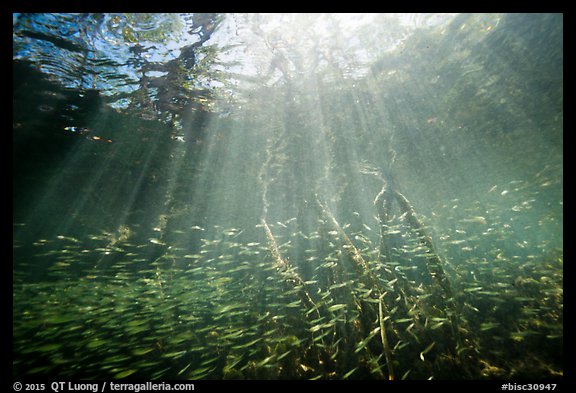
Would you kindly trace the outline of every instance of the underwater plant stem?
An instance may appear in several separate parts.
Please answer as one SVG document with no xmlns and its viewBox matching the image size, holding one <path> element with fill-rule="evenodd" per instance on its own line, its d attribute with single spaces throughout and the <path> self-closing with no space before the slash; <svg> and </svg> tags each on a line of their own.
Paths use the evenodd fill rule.
<svg viewBox="0 0 576 393">
<path fill-rule="evenodd" d="M 388 370 L 388 380 L 394 380 L 394 375 L 392 361 L 392 357 L 386 333 L 383 311 L 384 306 L 383 295 L 380 295 L 379 300 L 379 316 L 380 332 L 381 340 L 385 357 Z"/>
<path fill-rule="evenodd" d="M 306 291 L 304 282 L 298 274 L 294 270 L 288 261 L 283 258 L 280 253 L 275 239 L 265 219 L 261 219 L 261 223 L 264 229 L 267 238 L 268 248 L 276 265 L 277 269 L 287 275 L 287 280 L 293 287 L 299 287 L 298 293 L 301 300 L 308 309 L 316 309 L 317 313 L 318 313 L 317 307 L 308 292 Z"/>
<path fill-rule="evenodd" d="M 368 265 L 361 255 L 360 251 L 356 248 L 330 211 L 319 200 L 316 195 L 315 201 L 320 210 L 322 215 L 328 222 L 332 228 L 337 232 L 349 255 L 355 264 L 355 269 L 359 277 L 364 278 L 369 286 L 375 290 L 378 295 L 378 317 L 380 328 L 380 335 L 388 370 L 388 379 L 393 381 L 394 377 L 391 351 L 386 332 L 384 314 L 388 314 L 386 303 L 384 301 L 385 292 L 383 293 L 376 278 L 370 269 Z M 370 351 L 366 348 L 370 356 Z"/>
<path fill-rule="evenodd" d="M 442 262 L 433 244 L 432 239 L 425 230 L 424 226 L 417 216 L 414 209 L 406 197 L 401 193 L 396 190 L 393 190 L 394 195 L 403 213 L 405 213 L 410 226 L 416 231 L 419 240 L 423 245 L 427 247 L 431 255 L 427 259 L 427 267 L 430 274 L 438 283 L 442 289 L 446 298 L 448 309 L 452 310 L 450 318 L 452 333 L 456 341 L 456 350 L 464 371 L 470 374 L 466 360 L 463 355 L 464 342 L 461 331 L 460 326 L 461 325 L 457 306 L 453 294 L 451 286 L 442 266 Z"/>
<path fill-rule="evenodd" d="M 432 239 L 427 233 L 422 222 L 417 217 L 414 209 L 406 197 L 396 190 L 393 190 L 394 195 L 400 206 L 401 212 L 406 213 L 406 217 L 410 225 L 417 233 L 419 241 L 426 247 L 427 247 L 431 256 L 426 258 L 427 264 L 426 264 L 430 274 L 438 283 L 444 292 L 445 296 L 449 299 L 453 297 L 452 289 L 443 269 L 441 260 L 433 244 Z"/>
<path fill-rule="evenodd" d="M 361 253 L 344 231 L 328 208 L 321 203 L 317 194 L 314 200 L 321 214 L 333 230 L 337 232 L 338 236 L 344 245 L 344 247 L 354 263 L 354 267 L 359 277 L 364 277 L 368 280 L 367 284 L 373 288 L 377 288 L 377 282 L 370 270 L 369 266 L 361 255 Z"/>
<path fill-rule="evenodd" d="M 464 341 L 460 327 L 461 323 L 450 283 L 444 271 L 441 260 L 434 246 L 432 239 L 417 216 L 414 208 L 406 197 L 394 188 L 391 182 L 382 177 L 378 177 L 384 184 L 374 200 L 374 204 L 377 208 L 381 231 L 379 259 L 385 266 L 390 260 L 390 256 L 387 233 L 392 201 L 396 200 L 402 213 L 406 216 L 409 225 L 415 231 L 420 243 L 428 249 L 430 255 L 426 259 L 426 265 L 429 273 L 442 290 L 449 312 L 450 323 L 453 337 L 456 341 L 456 351 L 464 372 L 471 375 L 467 362 L 463 355 Z M 379 314 L 382 342 L 388 363 L 389 350 L 384 329 L 383 314 L 385 303 L 379 300 Z M 402 285 L 399 292 L 405 297 Z M 399 284 L 405 282 L 401 279 Z"/>
</svg>

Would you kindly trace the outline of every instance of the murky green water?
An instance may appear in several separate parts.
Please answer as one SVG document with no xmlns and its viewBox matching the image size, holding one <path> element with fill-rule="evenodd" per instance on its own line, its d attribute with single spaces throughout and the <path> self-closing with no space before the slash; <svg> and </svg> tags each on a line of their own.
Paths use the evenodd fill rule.
<svg viewBox="0 0 576 393">
<path fill-rule="evenodd" d="M 13 376 L 82 379 L 463 379 L 560 378 L 563 373 L 563 75 L 563 17 L 559 14 L 358 15 L 354 14 L 167 14 L 15 14 L 13 18 L 14 61 L 13 166 Z"/>
</svg>

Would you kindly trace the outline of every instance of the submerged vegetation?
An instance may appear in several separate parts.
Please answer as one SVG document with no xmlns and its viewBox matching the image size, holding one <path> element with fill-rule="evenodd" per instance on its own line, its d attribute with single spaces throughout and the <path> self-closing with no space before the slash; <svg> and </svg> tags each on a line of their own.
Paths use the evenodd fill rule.
<svg viewBox="0 0 576 393">
<path fill-rule="evenodd" d="M 274 230 L 274 250 L 261 223 L 257 225 L 261 234 L 249 239 L 240 228 L 187 228 L 166 230 L 175 239 L 168 243 L 154 237 L 141 244 L 119 234 L 98 234 L 82 240 L 64 236 L 37 241 L 38 258 L 54 258 L 49 271 L 50 282 L 32 283 L 14 274 L 14 345 L 19 351 L 14 366 L 15 375 L 56 375 L 73 378 L 222 378 L 226 379 L 311 378 L 351 378 L 442 379 L 530 377 L 535 373 L 543 377 L 555 377 L 563 372 L 557 358 L 562 345 L 562 255 L 549 255 L 547 259 L 499 260 L 496 265 L 483 261 L 469 262 L 464 269 L 453 272 L 454 294 L 452 298 L 422 270 L 428 258 L 436 256 L 423 248 L 414 233 L 405 232 L 406 243 L 397 250 L 403 254 L 394 261 L 378 260 L 378 245 L 371 242 L 364 229 L 345 225 L 339 234 L 325 218 L 317 218 L 317 230 L 306 234 L 298 230 L 295 219 L 268 225 L 266 230 Z M 297 242 L 309 244 L 299 273 L 282 255 L 289 255 Z M 193 251 L 183 240 L 187 231 L 212 232 L 213 238 L 201 238 L 201 247 Z M 390 233 L 400 232 L 405 224 L 399 219 L 387 227 Z M 151 261 L 155 247 L 164 247 L 161 255 Z M 357 260 L 366 264 L 358 269 Z"/>
<path fill-rule="evenodd" d="M 13 350 L 13 376 L 82 379 L 524 379 L 559 378 L 563 373 L 562 113 L 562 18 L 556 15 L 457 15 L 443 24 L 424 18 L 432 27 L 411 32 L 399 21 L 383 41 L 371 39 L 393 19 L 378 14 L 369 24 L 335 16 L 197 15 L 98 15 L 23 15 L 15 23 Z M 69 54 L 67 67 L 56 68 L 49 51 Z M 68 34 L 69 42 L 39 29 L 53 24 Z M 339 32 L 349 29 L 360 39 L 345 39 Z M 228 42 L 218 45 L 217 34 L 227 34 Z M 522 61 L 530 49 L 535 61 Z M 127 53 L 113 44 L 126 43 Z"/>
</svg>

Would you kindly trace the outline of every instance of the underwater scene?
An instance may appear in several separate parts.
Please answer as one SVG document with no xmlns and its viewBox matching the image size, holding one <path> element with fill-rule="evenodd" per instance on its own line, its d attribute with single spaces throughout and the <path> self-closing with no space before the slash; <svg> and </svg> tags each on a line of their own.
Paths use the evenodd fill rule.
<svg viewBox="0 0 576 393">
<path fill-rule="evenodd" d="M 51 14 L 13 14 L 13 309 L 12 374 L 14 379 L 238 380 L 561 380 L 563 371 L 563 14 Z"/>
</svg>

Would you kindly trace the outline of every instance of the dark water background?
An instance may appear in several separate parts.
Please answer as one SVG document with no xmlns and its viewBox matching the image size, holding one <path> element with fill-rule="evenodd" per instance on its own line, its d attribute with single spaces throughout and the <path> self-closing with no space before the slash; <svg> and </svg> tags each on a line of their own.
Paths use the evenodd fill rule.
<svg viewBox="0 0 576 393">
<path fill-rule="evenodd" d="M 563 37 L 562 14 L 490 14 L 416 15 L 399 19 L 389 15 L 121 14 L 15 14 L 13 18 L 13 377 L 56 376 L 65 378 L 224 379 L 461 379 L 560 378 L 563 372 Z M 383 190 L 403 194 L 410 208 L 393 198 L 385 221 L 374 202 Z"/>
</svg>

